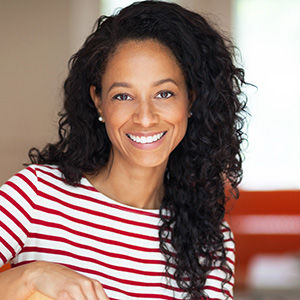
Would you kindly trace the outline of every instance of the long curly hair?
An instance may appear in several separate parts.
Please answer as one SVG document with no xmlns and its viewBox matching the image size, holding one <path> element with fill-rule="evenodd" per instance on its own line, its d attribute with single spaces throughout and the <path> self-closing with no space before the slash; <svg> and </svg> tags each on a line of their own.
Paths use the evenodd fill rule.
<svg viewBox="0 0 300 300">
<path fill-rule="evenodd" d="M 178 286 L 184 290 L 190 299 L 200 299 L 206 296 L 203 289 L 209 270 L 214 266 L 216 258 L 229 278 L 232 276 L 232 271 L 226 262 L 226 252 L 224 246 L 224 236 L 221 229 L 224 219 L 226 203 L 229 197 L 225 192 L 225 187 L 229 186 L 233 197 L 238 198 L 238 188 L 242 175 L 241 143 L 246 138 L 242 130 L 245 122 L 246 100 L 241 89 L 245 82 L 243 69 L 235 66 L 235 47 L 201 16 L 176 4 L 158 1 L 143 1 L 132 4 L 112 16 L 102 16 L 98 19 L 93 33 L 88 37 L 80 50 L 72 56 L 69 62 L 69 74 L 64 84 L 64 110 L 60 113 L 58 142 L 47 144 L 43 150 L 33 148 L 28 152 L 32 163 L 58 164 L 67 182 L 72 185 L 76 185 L 84 174 L 94 174 L 107 164 L 111 148 L 111 143 L 107 135 L 104 124 L 98 121 L 98 114 L 89 92 L 90 85 L 95 85 L 98 93 L 101 93 L 101 79 L 110 56 L 121 42 L 128 40 L 137 40 L 154 39 L 171 49 L 183 71 L 190 96 L 195 95 L 185 137 L 170 155 L 164 177 L 165 194 L 160 207 L 160 215 L 162 222 L 159 230 L 160 248 L 166 259 L 166 273 L 175 261 L 176 270 L 174 275 Z M 170 236 L 172 245 L 176 252 L 175 258 L 170 253 L 166 243 Z M 171 213 L 167 218 L 161 211 L 166 209 Z"/>
</svg>

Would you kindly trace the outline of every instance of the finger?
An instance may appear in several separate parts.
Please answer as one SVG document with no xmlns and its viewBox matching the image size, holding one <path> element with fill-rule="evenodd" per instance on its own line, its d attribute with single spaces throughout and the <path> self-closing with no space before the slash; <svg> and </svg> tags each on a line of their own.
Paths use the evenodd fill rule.
<svg viewBox="0 0 300 300">
<path fill-rule="evenodd" d="M 109 299 L 104 290 L 102 285 L 96 280 L 93 281 L 93 282 L 96 293 L 97 296 L 99 300 L 109 300 Z"/>
<path fill-rule="evenodd" d="M 59 292 L 57 298 L 57 300 L 77 300 L 75 299 L 69 295 L 70 294 L 66 291 L 61 291 L 63 292 Z"/>
<path fill-rule="evenodd" d="M 83 293 L 86 297 L 87 300 L 99 300 L 98 296 L 97 295 L 96 290 L 94 285 L 93 280 L 88 279 L 88 280 L 83 281 L 81 284 L 81 289 Z"/>
<path fill-rule="evenodd" d="M 61 291 L 59 294 L 59 295 L 58 299 L 67 300 L 88 300 L 86 296 L 84 294 L 79 285 L 75 284 L 68 286 L 67 290 Z"/>
</svg>

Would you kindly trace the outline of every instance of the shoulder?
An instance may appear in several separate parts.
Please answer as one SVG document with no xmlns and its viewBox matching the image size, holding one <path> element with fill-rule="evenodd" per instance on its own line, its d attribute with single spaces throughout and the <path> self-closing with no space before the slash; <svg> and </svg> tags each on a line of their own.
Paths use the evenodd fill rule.
<svg viewBox="0 0 300 300">
<path fill-rule="evenodd" d="M 6 181 L 1 187 L 1 191 L 5 191 L 11 189 L 23 191 L 25 192 L 30 189 L 36 193 L 40 180 L 41 181 L 46 174 L 50 174 L 54 176 L 54 175 L 58 177 L 62 177 L 62 173 L 57 166 L 53 165 L 45 165 L 31 164 L 26 167 L 18 172 Z"/>
</svg>

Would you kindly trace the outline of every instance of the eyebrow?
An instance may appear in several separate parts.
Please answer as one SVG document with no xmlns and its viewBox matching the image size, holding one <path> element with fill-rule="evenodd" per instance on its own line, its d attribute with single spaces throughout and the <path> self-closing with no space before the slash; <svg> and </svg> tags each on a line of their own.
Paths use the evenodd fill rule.
<svg viewBox="0 0 300 300">
<path fill-rule="evenodd" d="M 132 85 L 128 84 L 130 83 L 122 82 L 114 82 L 110 87 L 108 90 L 108 92 L 114 88 L 117 87 L 123 87 L 132 88 Z M 177 82 L 174 80 L 170 78 L 165 78 L 167 79 L 162 79 L 154 82 L 153 85 L 154 86 L 156 87 L 157 86 L 167 82 L 171 82 L 178 86 Z"/>
</svg>

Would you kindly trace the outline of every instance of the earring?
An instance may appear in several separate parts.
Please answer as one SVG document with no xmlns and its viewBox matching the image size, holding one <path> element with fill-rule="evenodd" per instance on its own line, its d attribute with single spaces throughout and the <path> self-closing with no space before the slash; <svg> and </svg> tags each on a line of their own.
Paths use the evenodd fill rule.
<svg viewBox="0 0 300 300">
<path fill-rule="evenodd" d="M 104 122 L 103 119 L 104 118 L 100 115 L 98 118 L 98 119 L 100 122 Z"/>
<path fill-rule="evenodd" d="M 192 115 L 192 112 L 189 112 L 189 117 L 193 116 Z"/>
</svg>

